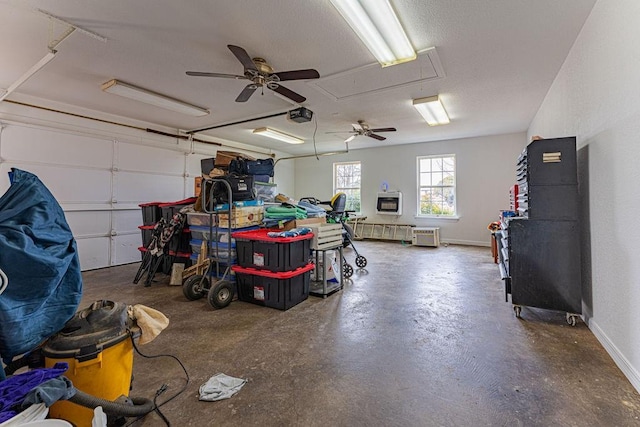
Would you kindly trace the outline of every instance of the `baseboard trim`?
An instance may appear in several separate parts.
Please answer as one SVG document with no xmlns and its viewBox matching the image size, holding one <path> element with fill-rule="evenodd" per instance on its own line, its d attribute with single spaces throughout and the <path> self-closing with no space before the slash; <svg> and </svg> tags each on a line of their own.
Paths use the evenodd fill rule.
<svg viewBox="0 0 640 427">
<path fill-rule="evenodd" d="M 640 392 L 640 375 L 636 369 L 632 366 L 626 358 L 613 343 L 593 319 L 590 319 L 588 325 L 590 329 L 612 358 L 616 364 L 638 392 Z"/>
</svg>

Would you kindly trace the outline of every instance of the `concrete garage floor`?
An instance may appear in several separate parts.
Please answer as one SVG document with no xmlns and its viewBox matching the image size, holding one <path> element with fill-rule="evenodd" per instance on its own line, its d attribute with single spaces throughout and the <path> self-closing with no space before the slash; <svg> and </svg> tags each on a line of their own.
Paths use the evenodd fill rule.
<svg viewBox="0 0 640 427">
<path fill-rule="evenodd" d="M 159 274 L 151 288 L 131 284 L 139 264 L 84 272 L 84 294 L 81 309 L 100 298 L 154 307 L 169 316 L 171 324 L 155 341 L 139 348 L 146 354 L 172 353 L 184 363 L 191 379 L 184 393 L 160 408 L 174 426 L 588 426 L 640 426 L 640 396 L 581 320 L 574 328 L 566 323 L 564 313 L 524 308 L 521 320 L 515 317 L 510 303 L 505 303 L 503 285 L 488 248 L 457 246 L 421 248 L 394 243 L 365 241 L 356 243 L 359 252 L 368 258 L 367 270 L 357 271 L 343 290 L 324 299 L 313 296 L 286 312 L 238 301 L 221 310 L 213 310 L 205 300 L 187 301 L 180 286 L 168 286 L 169 277 Z M 177 392 L 185 382 L 177 362 L 168 358 L 147 359 L 135 355 L 132 396 L 151 397 L 164 382 L 170 386 L 159 402 Z M 198 387 L 218 372 L 249 380 L 239 393 L 227 400 L 211 402 L 198 401 Z M 164 426 L 157 414 L 150 414 L 133 426 Z M 352 264 L 356 254 L 349 248 L 344 254 Z"/>
</svg>

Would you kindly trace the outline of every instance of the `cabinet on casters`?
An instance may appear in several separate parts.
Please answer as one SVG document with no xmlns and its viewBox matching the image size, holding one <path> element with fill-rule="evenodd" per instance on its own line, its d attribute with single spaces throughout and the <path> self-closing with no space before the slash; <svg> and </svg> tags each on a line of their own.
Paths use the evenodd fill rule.
<svg viewBox="0 0 640 427">
<path fill-rule="evenodd" d="M 520 216 L 502 219 L 501 230 L 495 233 L 501 278 L 505 281 L 506 299 L 510 293 L 515 315 L 520 318 L 522 306 L 562 311 L 566 311 L 566 321 L 573 326 L 581 313 L 580 236 L 579 232 L 576 147 L 575 137 L 536 140 L 529 144 L 518 159 L 516 173 L 519 189 L 518 195 Z"/>
</svg>

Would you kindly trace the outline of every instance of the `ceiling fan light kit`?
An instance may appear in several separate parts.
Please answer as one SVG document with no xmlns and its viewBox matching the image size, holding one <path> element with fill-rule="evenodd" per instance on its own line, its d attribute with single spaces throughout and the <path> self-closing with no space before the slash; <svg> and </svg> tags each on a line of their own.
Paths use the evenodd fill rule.
<svg viewBox="0 0 640 427">
<path fill-rule="evenodd" d="M 440 100 L 438 95 L 413 100 L 413 105 L 422 116 L 428 124 L 430 126 L 442 125 L 450 123 L 450 119 Z"/>
<path fill-rule="evenodd" d="M 333 5 L 339 12 L 383 67 L 415 60 L 417 55 L 406 34 L 389 0 L 330 0 Z"/>
<path fill-rule="evenodd" d="M 100 86 L 103 91 L 152 105 L 172 111 L 192 116 L 204 116 L 209 114 L 209 110 L 201 107 L 195 106 L 173 98 L 117 80 L 113 79 Z"/>
<path fill-rule="evenodd" d="M 277 130 L 266 127 L 261 127 L 263 128 L 258 128 L 253 130 L 253 134 L 258 134 L 263 136 L 278 140 L 291 144 L 300 144 L 305 143 L 303 139 L 293 136 Z"/>
</svg>

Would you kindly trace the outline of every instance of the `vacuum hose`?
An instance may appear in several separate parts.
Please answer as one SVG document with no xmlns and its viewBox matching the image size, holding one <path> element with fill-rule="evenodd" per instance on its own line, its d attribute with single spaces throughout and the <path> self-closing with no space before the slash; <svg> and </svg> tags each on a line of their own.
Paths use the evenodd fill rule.
<svg viewBox="0 0 640 427">
<path fill-rule="evenodd" d="M 89 408 L 94 409 L 98 406 L 102 407 L 105 414 L 109 415 L 129 417 L 136 417 L 145 415 L 154 410 L 155 406 L 151 400 L 144 398 L 130 398 L 133 403 L 133 405 L 111 401 L 93 396 L 84 392 L 77 390 L 76 394 L 68 400 L 71 402 Z"/>
</svg>

